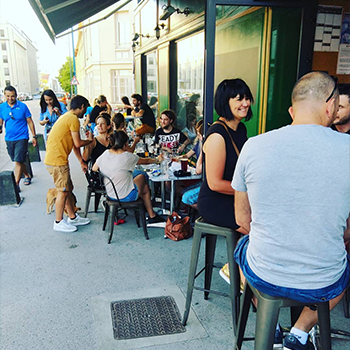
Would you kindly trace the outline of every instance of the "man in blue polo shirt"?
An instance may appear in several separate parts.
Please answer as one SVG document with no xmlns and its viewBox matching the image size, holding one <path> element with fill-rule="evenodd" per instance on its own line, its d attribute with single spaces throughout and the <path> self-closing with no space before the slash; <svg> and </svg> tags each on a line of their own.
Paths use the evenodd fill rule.
<svg viewBox="0 0 350 350">
<path fill-rule="evenodd" d="M 28 142 L 29 136 L 28 129 L 28 125 L 33 136 L 33 147 L 37 145 L 35 127 L 29 109 L 25 104 L 17 100 L 17 93 L 15 88 L 11 86 L 7 86 L 4 90 L 4 94 L 7 102 L 0 105 L 0 135 L 3 130 L 3 123 L 4 123 L 6 131 L 5 139 L 9 156 L 10 156 L 11 160 L 15 162 L 15 178 L 18 190 L 19 190 L 19 183 L 23 173 L 25 177 L 23 185 L 29 185 L 31 182 L 31 178 L 27 171 L 25 164 L 26 155 L 28 150 Z"/>
</svg>

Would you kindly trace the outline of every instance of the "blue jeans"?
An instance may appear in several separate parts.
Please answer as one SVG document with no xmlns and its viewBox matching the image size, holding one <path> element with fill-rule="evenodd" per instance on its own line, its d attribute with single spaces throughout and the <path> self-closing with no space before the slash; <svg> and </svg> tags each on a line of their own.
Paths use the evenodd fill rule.
<svg viewBox="0 0 350 350">
<path fill-rule="evenodd" d="M 322 302 L 333 299 L 341 294 L 347 287 L 349 283 L 350 273 L 350 268 L 348 263 L 346 269 L 341 278 L 336 282 L 330 286 L 318 289 L 299 289 L 283 287 L 271 284 L 263 280 L 252 271 L 247 261 L 246 254 L 249 243 L 249 235 L 246 235 L 240 239 L 235 250 L 234 255 L 235 260 L 240 267 L 244 275 L 252 286 L 262 292 L 271 296 L 288 298 L 294 300 L 306 303 L 315 303 Z"/>
</svg>

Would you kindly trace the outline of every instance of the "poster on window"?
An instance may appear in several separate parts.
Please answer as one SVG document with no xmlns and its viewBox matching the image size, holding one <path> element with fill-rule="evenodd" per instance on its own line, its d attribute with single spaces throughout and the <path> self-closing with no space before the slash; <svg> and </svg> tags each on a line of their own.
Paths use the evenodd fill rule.
<svg viewBox="0 0 350 350">
<path fill-rule="evenodd" d="M 342 22 L 339 48 L 337 68 L 337 74 L 350 74 L 350 13 L 344 13 L 343 22 Z"/>
<path fill-rule="evenodd" d="M 319 5 L 318 8 L 315 36 L 314 45 L 314 51 L 324 51 L 337 52 L 339 48 L 340 37 L 340 33 L 342 17 L 342 6 L 333 6 Z"/>
</svg>

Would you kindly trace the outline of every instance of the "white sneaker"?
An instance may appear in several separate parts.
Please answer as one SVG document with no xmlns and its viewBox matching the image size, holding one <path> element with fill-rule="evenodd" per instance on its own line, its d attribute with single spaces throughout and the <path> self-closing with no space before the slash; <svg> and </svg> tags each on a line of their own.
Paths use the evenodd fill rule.
<svg viewBox="0 0 350 350">
<path fill-rule="evenodd" d="M 77 218 L 73 219 L 68 218 L 67 223 L 76 226 L 80 226 L 89 224 L 90 223 L 90 219 L 81 217 L 77 214 L 76 213 L 76 217 Z"/>
<path fill-rule="evenodd" d="M 63 232 L 72 232 L 77 231 L 77 227 L 68 223 L 63 219 L 58 223 L 55 222 L 57 221 L 54 221 L 53 230 Z"/>
</svg>

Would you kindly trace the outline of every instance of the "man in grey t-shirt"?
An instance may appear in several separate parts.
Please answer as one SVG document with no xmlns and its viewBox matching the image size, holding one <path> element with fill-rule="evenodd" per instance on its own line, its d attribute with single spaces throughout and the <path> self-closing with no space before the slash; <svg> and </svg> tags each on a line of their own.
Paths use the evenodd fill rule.
<svg viewBox="0 0 350 350">
<path fill-rule="evenodd" d="M 297 82 L 292 92 L 292 107 L 288 110 L 293 120 L 291 125 L 249 139 L 242 149 L 235 171 L 232 186 L 235 190 L 235 212 L 237 224 L 249 231 L 249 236 L 244 237 L 237 246 L 235 257 L 248 281 L 257 289 L 270 295 L 286 297 L 304 302 L 317 302 L 329 300 L 331 308 L 339 302 L 349 281 L 350 273 L 343 242 L 350 239 L 350 139 L 347 135 L 336 133 L 329 128 L 336 117 L 339 100 L 339 95 L 336 82 L 325 73 L 314 72 L 306 75 Z M 303 312 L 284 342 L 284 349 L 307 349 L 307 334 L 317 322 L 317 313 L 308 308 L 304 308 Z"/>
</svg>

